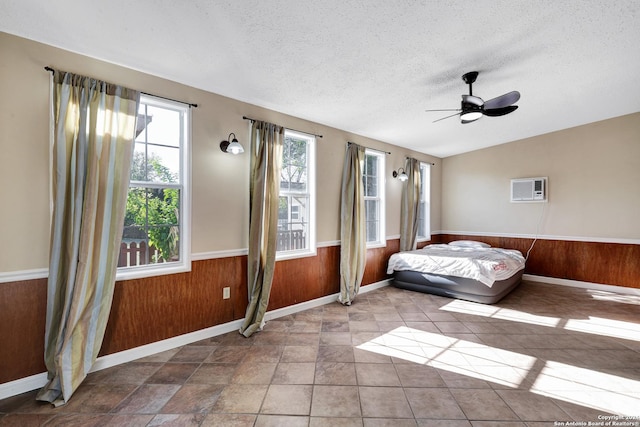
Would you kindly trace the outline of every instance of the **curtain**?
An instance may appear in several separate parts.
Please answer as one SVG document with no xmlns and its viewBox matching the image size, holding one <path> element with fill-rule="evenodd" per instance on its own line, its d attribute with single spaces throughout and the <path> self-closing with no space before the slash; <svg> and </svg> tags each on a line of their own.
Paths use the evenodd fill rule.
<svg viewBox="0 0 640 427">
<path fill-rule="evenodd" d="M 53 198 L 45 339 L 45 362 L 48 372 L 48 383 L 38 392 L 37 399 L 50 402 L 57 406 L 65 404 L 86 376 L 96 359 L 102 343 L 111 305 L 126 205 L 139 92 L 93 79 L 64 72 L 53 71 L 53 89 L 52 194 Z"/>
<path fill-rule="evenodd" d="M 340 262 L 340 288 L 339 301 L 344 305 L 350 305 L 358 293 L 364 272 L 366 260 L 365 209 L 364 198 L 363 170 L 365 155 L 365 147 L 350 143 L 347 148 L 343 170 L 341 198 L 341 239 Z"/>
<path fill-rule="evenodd" d="M 249 302 L 247 307 L 244 321 L 239 332 L 248 337 L 264 326 L 264 316 L 266 312 L 269 300 L 275 265 L 280 173 L 281 175 L 284 132 L 284 128 L 270 123 L 254 121 L 251 128 L 251 144 L 250 211 L 248 265 L 248 290 Z"/>
<path fill-rule="evenodd" d="M 418 227 L 418 218 L 421 190 L 420 167 L 420 161 L 414 158 L 408 158 L 405 165 L 405 172 L 408 176 L 408 180 L 404 182 L 401 198 L 400 244 L 400 251 L 416 250 Z"/>
</svg>

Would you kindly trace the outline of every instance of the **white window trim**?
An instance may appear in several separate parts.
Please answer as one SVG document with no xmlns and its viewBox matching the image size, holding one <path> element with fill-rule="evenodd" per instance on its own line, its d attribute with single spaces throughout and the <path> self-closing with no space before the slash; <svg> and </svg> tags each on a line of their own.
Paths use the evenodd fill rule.
<svg viewBox="0 0 640 427">
<path fill-rule="evenodd" d="M 421 186 L 421 194 L 420 198 L 427 204 L 425 211 L 427 217 L 425 223 L 428 233 L 424 233 L 424 235 L 417 238 L 417 242 L 426 242 L 431 240 L 431 228 L 430 224 L 431 218 L 431 211 L 430 213 L 431 205 L 431 163 L 420 162 L 420 166 L 421 172 L 426 174 L 426 180 L 429 186 Z"/>
<path fill-rule="evenodd" d="M 182 144 L 180 152 L 180 172 L 181 200 L 179 216 L 180 226 L 180 261 L 160 264 L 154 264 L 131 267 L 118 267 L 115 280 L 127 280 L 187 272 L 191 271 L 191 175 L 191 151 L 192 117 L 189 105 L 143 94 L 140 99 L 141 103 L 162 108 L 170 108 L 183 112 L 185 119 L 182 131 Z"/>
<path fill-rule="evenodd" d="M 309 247 L 305 249 L 293 250 L 276 252 L 276 261 L 287 260 L 315 256 L 317 255 L 316 226 L 317 221 L 316 208 L 316 200 L 317 196 L 316 191 L 316 149 L 317 141 L 315 135 L 300 132 L 287 129 L 285 129 L 285 136 L 288 135 L 308 140 L 309 145 L 308 150 L 309 155 L 307 169 L 308 179 L 307 186 L 309 197 L 309 221 L 308 231 Z"/>
<path fill-rule="evenodd" d="M 375 150 L 365 149 L 365 155 L 370 155 L 378 158 L 378 187 L 379 191 L 377 199 L 380 201 L 379 212 L 379 218 L 378 241 L 374 242 L 367 242 L 366 247 L 367 249 L 374 248 L 381 248 L 387 246 L 386 232 L 386 193 L 385 189 L 386 185 L 385 172 L 385 153 Z M 366 237 L 366 230 L 365 232 L 365 239 Z"/>
</svg>

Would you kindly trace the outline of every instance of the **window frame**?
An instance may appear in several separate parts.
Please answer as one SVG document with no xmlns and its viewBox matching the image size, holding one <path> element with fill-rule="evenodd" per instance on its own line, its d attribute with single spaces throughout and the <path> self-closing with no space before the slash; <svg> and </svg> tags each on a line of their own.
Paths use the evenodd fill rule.
<svg viewBox="0 0 640 427">
<path fill-rule="evenodd" d="M 284 139 L 288 136 L 303 139 L 307 141 L 307 189 L 306 193 L 285 191 L 284 194 L 279 188 L 278 200 L 284 196 L 289 197 L 303 195 L 308 198 L 309 205 L 308 210 L 309 214 L 307 236 L 308 247 L 303 249 L 298 249 L 282 251 L 276 251 L 276 261 L 286 260 L 313 256 L 317 256 L 316 217 L 316 200 L 317 196 L 316 189 L 316 165 L 317 157 L 316 153 L 317 139 L 315 135 L 305 133 L 285 128 Z M 291 219 L 291 210 L 287 214 Z M 298 211 L 299 216 L 302 212 Z"/>
<path fill-rule="evenodd" d="M 418 225 L 417 241 L 420 242 L 431 241 L 431 232 L 430 221 L 431 217 L 430 213 L 431 201 L 431 163 L 420 162 L 420 174 L 421 184 L 420 205 L 424 205 L 421 210 L 425 213 L 424 218 L 418 217 L 419 225 L 421 220 L 423 225 L 422 231 Z"/>
<path fill-rule="evenodd" d="M 364 178 L 366 175 L 367 156 L 374 156 L 377 160 L 377 181 L 378 195 L 374 197 L 366 195 L 366 188 L 364 197 L 365 201 L 365 210 L 364 214 L 365 218 L 365 239 L 367 238 L 366 233 L 367 214 L 366 203 L 367 200 L 378 200 L 378 240 L 366 243 L 366 249 L 386 247 L 386 193 L 385 189 L 386 185 L 385 174 L 385 153 L 377 150 L 367 149 L 365 151 L 365 159 L 362 173 Z"/>
<path fill-rule="evenodd" d="M 165 189 L 174 188 L 179 189 L 180 199 L 180 205 L 178 222 L 180 230 L 179 239 L 179 248 L 180 260 L 171 262 L 148 264 L 126 267 L 117 267 L 116 280 L 126 280 L 186 272 L 191 271 L 191 151 L 192 117 L 190 105 L 146 94 L 140 94 L 140 103 L 177 112 L 181 114 L 180 145 L 179 164 L 180 168 L 179 177 L 179 183 L 162 183 L 151 181 L 130 181 L 129 189 L 133 183 L 134 187 L 147 188 L 161 188 Z"/>
</svg>

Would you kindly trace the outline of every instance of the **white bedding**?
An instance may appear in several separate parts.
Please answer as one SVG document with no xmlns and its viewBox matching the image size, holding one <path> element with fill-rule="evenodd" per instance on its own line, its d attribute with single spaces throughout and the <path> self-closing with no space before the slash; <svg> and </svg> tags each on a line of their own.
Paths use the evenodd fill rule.
<svg viewBox="0 0 640 427">
<path fill-rule="evenodd" d="M 395 271 L 401 271 L 406 270 L 443 275 L 468 278 L 479 281 L 489 287 L 496 281 L 507 279 L 517 272 L 525 268 L 525 260 L 521 253 L 516 250 L 496 248 L 479 248 L 459 247 L 442 244 L 435 244 L 427 246 L 420 250 L 396 253 L 390 257 L 386 274 L 391 274 Z"/>
</svg>

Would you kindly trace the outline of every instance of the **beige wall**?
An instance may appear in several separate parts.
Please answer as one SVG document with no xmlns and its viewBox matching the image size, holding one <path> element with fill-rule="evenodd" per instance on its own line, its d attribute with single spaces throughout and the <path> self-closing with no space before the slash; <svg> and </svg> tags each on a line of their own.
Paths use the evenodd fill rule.
<svg viewBox="0 0 640 427">
<path fill-rule="evenodd" d="M 248 188 L 249 157 L 223 154 L 218 144 L 233 131 L 246 148 L 249 124 L 242 116 L 271 121 L 287 127 L 323 135 L 317 146 L 317 219 L 317 242 L 334 242 L 339 240 L 339 219 L 340 185 L 345 144 L 349 141 L 391 152 L 386 158 L 387 236 L 399 235 L 400 183 L 391 177 L 391 171 L 403 165 L 405 155 L 409 155 L 437 164 L 432 170 L 432 230 L 440 229 L 441 160 L 436 158 L 261 108 L 173 82 L 6 34 L 0 33 L 0 163 L 1 198 L 0 221 L 0 274 L 48 267 L 49 212 L 49 74 L 42 67 L 47 66 L 86 75 L 131 87 L 145 92 L 198 104 L 193 110 L 192 131 L 192 252 L 198 254 L 247 248 Z"/>
<path fill-rule="evenodd" d="M 535 137 L 443 159 L 442 230 L 452 232 L 471 232 L 481 234 L 535 234 L 542 213 L 540 234 L 548 236 L 563 236 L 572 238 L 622 239 L 640 240 L 640 113 L 629 115 Z M 548 176 L 549 203 L 509 203 L 510 178 Z"/>
</svg>

